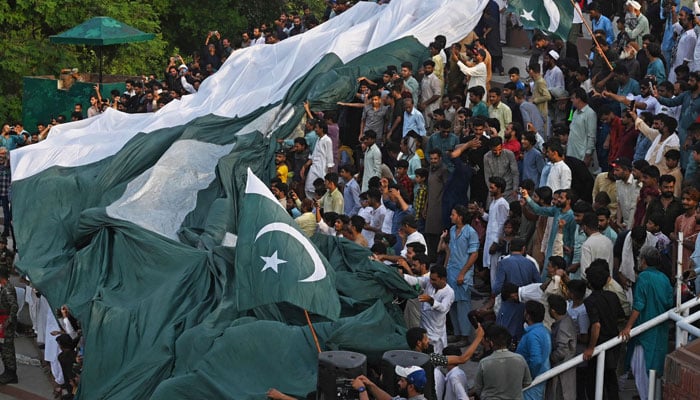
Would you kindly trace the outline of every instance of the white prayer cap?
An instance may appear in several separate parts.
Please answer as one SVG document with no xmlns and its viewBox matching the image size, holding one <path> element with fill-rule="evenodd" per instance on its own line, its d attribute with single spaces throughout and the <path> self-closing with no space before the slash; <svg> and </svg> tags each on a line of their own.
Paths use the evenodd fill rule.
<svg viewBox="0 0 700 400">
<path fill-rule="evenodd" d="M 560 57 L 558 53 L 554 50 L 550 50 L 548 53 L 550 57 L 554 59 L 554 60 L 558 60 Z"/>
<path fill-rule="evenodd" d="M 634 0 L 628 0 L 626 3 L 626 5 L 632 6 L 635 10 L 640 10 L 641 8 L 641 4 L 638 2 Z"/>
</svg>

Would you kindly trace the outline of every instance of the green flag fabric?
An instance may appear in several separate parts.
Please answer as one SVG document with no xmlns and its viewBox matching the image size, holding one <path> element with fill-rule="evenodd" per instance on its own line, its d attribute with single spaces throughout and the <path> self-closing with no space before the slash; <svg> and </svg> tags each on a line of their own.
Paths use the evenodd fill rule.
<svg viewBox="0 0 700 400">
<path fill-rule="evenodd" d="M 566 41 L 570 31 L 573 19 L 574 7 L 571 0 L 508 0 L 508 10 L 518 15 L 523 25 L 528 28 L 532 28 L 551 33 Z"/>
<path fill-rule="evenodd" d="M 370 259 L 370 251 L 342 238 L 319 235 L 303 239 L 289 217 L 259 184 L 275 177 L 274 156 L 278 140 L 290 138 L 302 121 L 304 100 L 320 111 L 352 98 L 358 76 L 379 77 L 387 66 L 409 61 L 418 66 L 430 56 L 426 45 L 438 34 L 445 34 L 450 42 L 463 38 L 475 27 L 483 0 L 402 0 L 384 6 L 362 1 L 337 17 L 305 33 L 276 44 L 238 50 L 218 72 L 204 81 L 198 93 L 170 103 L 156 113 L 127 115 L 111 109 L 99 116 L 53 128 L 47 140 L 12 151 L 14 225 L 21 256 L 16 265 L 55 308 L 66 303 L 80 322 L 85 340 L 84 366 L 77 399 L 263 399 L 270 386 L 300 398 L 315 390 L 318 354 L 302 311 L 309 310 L 322 350 L 346 350 L 366 353 L 370 362 L 378 362 L 385 351 L 406 348 L 404 324 L 396 300 L 418 296 L 393 269 Z"/>
<path fill-rule="evenodd" d="M 242 203 L 238 239 L 236 245 L 236 295 L 239 310 L 248 310 L 258 306 L 272 303 L 287 302 L 335 321 L 339 315 L 340 303 L 336 292 L 333 272 L 326 260 L 321 257 L 315 247 L 296 225 L 287 211 L 274 196 L 265 184 L 249 169 L 245 192 Z"/>
</svg>

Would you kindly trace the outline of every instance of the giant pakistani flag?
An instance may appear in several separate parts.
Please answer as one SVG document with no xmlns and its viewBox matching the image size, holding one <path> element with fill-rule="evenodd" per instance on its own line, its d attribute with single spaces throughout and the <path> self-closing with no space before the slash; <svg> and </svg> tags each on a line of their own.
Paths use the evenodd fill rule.
<svg viewBox="0 0 700 400">
<path fill-rule="evenodd" d="M 273 157 L 275 140 L 290 136 L 303 117 L 303 101 L 309 100 L 313 109 L 328 109 L 354 95 L 357 76 L 380 76 L 387 66 L 411 60 L 417 66 L 428 57 L 427 44 L 441 33 L 452 43 L 467 35 L 476 24 L 487 0 L 394 0 L 384 7 L 366 1 L 313 30 L 271 46 L 257 46 L 236 52 L 217 73 L 202 84 L 199 93 L 169 104 L 154 114 L 127 115 L 110 109 L 100 116 L 54 128 L 46 141 L 12 152 L 14 218 L 21 257 L 18 265 L 55 308 L 66 302 L 81 321 L 86 343 L 79 399 L 262 399 L 270 386 L 300 398 L 316 388 L 317 352 L 303 311 L 310 313 L 322 349 L 359 351 L 376 361 L 385 350 L 405 347 L 402 318 L 392 300 L 417 295 L 395 272 L 369 259 L 369 251 L 345 240 L 321 235 L 307 240 L 263 185 L 274 175 Z"/>
<path fill-rule="evenodd" d="M 542 31 L 551 33 L 566 41 L 573 21 L 574 8 L 572 0 L 508 0 L 508 10 L 518 15 L 522 23 L 525 27 L 538 29 Z"/>
</svg>

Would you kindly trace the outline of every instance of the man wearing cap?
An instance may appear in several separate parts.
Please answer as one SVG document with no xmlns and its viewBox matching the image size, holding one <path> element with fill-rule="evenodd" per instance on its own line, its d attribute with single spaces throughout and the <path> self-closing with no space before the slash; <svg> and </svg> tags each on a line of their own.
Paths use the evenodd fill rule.
<svg viewBox="0 0 700 400">
<path fill-rule="evenodd" d="M 641 5 L 638 1 L 631 0 L 626 1 L 626 8 L 628 12 L 636 18 L 636 26 L 633 27 L 629 26 L 625 26 L 625 31 L 631 39 L 636 41 L 640 47 L 643 45 L 643 36 L 650 33 L 650 29 L 648 19 L 641 12 Z"/>
<path fill-rule="evenodd" d="M 617 179 L 615 183 L 617 192 L 618 204 L 618 210 L 616 218 L 617 226 L 621 229 L 626 229 L 632 227 L 634 220 L 634 213 L 636 209 L 636 204 L 639 193 L 639 187 L 636 180 L 632 174 L 632 164 L 630 160 L 626 158 L 617 158 L 612 164 L 614 174 Z"/>
<path fill-rule="evenodd" d="M 549 52 L 543 55 L 543 68 L 547 69 L 544 74 L 544 78 L 550 91 L 554 92 L 557 88 L 561 89 L 565 89 L 565 82 L 563 72 L 556 64 L 559 59 L 559 53 L 555 50 L 550 50 Z"/>
<path fill-rule="evenodd" d="M 399 393 L 397 396 L 391 396 L 363 375 L 361 375 L 354 379 L 352 383 L 353 388 L 358 391 L 360 400 L 369 400 L 368 390 L 376 400 L 425 400 L 424 392 L 427 382 L 427 376 L 425 370 L 417 366 L 402 367 L 397 365 L 395 368 L 395 372 L 399 379 L 398 381 Z"/>
<path fill-rule="evenodd" d="M 683 64 L 693 60 L 693 55 L 697 39 L 694 27 L 694 16 L 692 10 L 684 6 L 678 14 L 678 22 L 681 28 L 677 30 L 678 37 L 676 40 L 672 49 L 672 58 L 670 64 L 668 76 L 668 81 L 672 83 L 676 83 L 677 77 L 676 78 L 675 68 Z"/>
<path fill-rule="evenodd" d="M 422 303 L 421 312 L 421 319 L 420 326 L 426 329 L 430 343 L 433 345 L 434 351 L 439 353 L 447 346 L 446 318 L 455 297 L 454 291 L 447 283 L 447 272 L 444 266 L 438 265 L 431 268 L 429 277 L 417 277 L 405 274 L 403 276 L 404 280 L 410 285 L 419 285 L 423 292 L 418 296 L 418 300 Z"/>
<path fill-rule="evenodd" d="M 652 96 L 651 85 L 652 83 L 649 79 L 645 78 L 639 82 L 640 88 L 640 95 L 635 95 L 632 93 L 627 94 L 627 96 L 622 96 L 606 91 L 603 92 L 603 96 L 621 103 L 625 107 L 630 107 L 632 104 L 638 115 L 645 111 L 651 112 L 654 116 L 661 112 L 661 107 L 657 99 Z M 627 110 L 622 109 L 623 113 Z"/>
</svg>

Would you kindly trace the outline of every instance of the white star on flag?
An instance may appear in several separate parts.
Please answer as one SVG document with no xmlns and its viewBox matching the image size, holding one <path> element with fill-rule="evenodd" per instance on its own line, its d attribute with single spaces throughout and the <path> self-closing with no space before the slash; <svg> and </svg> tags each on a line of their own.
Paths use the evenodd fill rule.
<svg viewBox="0 0 700 400">
<path fill-rule="evenodd" d="M 523 10 L 523 15 L 522 13 L 521 17 L 529 21 L 535 21 L 535 20 L 532 14 L 533 14 L 534 10 L 531 11 Z"/>
<path fill-rule="evenodd" d="M 260 256 L 260 257 L 264 262 L 265 260 L 265 264 L 261 272 L 265 271 L 266 269 L 270 269 L 274 270 L 274 272 L 278 273 L 278 267 L 280 264 L 287 263 L 287 261 L 282 259 L 279 259 L 277 255 L 277 251 L 275 251 L 272 256 L 268 257 Z"/>
</svg>

